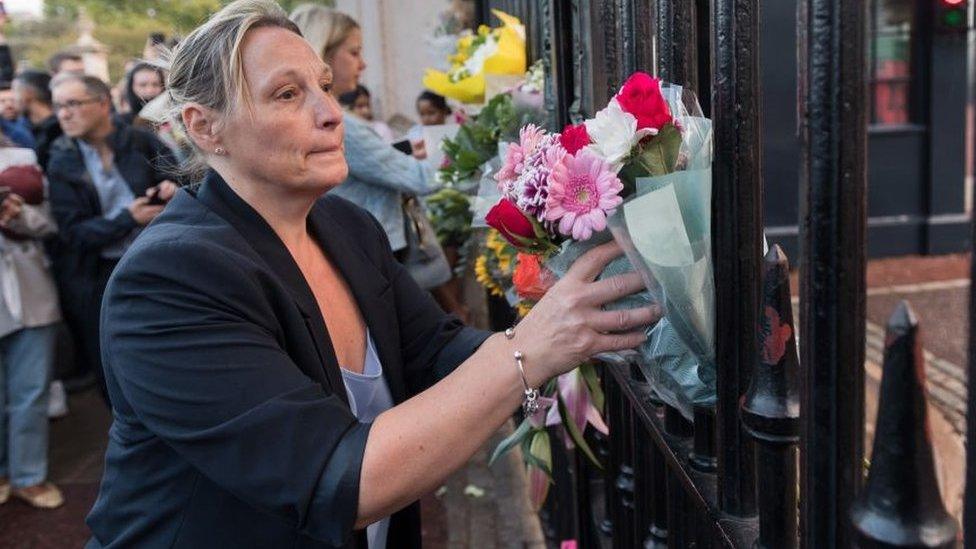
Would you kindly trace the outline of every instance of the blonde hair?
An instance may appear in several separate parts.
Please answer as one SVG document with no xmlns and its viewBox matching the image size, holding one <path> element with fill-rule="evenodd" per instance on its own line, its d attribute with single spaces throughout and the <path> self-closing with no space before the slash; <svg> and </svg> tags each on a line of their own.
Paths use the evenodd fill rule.
<svg viewBox="0 0 976 549">
<path fill-rule="evenodd" d="M 183 106 L 189 103 L 196 103 L 222 114 L 241 104 L 249 109 L 248 84 L 243 73 L 242 44 L 248 31 L 262 27 L 279 27 L 301 35 L 300 29 L 287 17 L 286 13 L 274 0 L 236 0 L 215 13 L 202 25 L 196 28 L 171 51 L 165 53 L 159 65 L 169 71 L 166 85 L 170 98 L 169 119 L 183 126 L 181 113 Z M 188 161 L 187 171 L 195 175 L 202 173 L 208 167 L 201 155 L 197 154 Z M 200 149 L 190 139 L 191 143 L 198 154 Z"/>
<path fill-rule="evenodd" d="M 311 4 L 302 4 L 292 11 L 290 18 L 298 27 L 302 34 L 324 61 L 328 62 L 339 46 L 344 43 L 353 31 L 360 29 L 359 24 L 350 16 L 342 12 L 321 5 Z"/>
</svg>

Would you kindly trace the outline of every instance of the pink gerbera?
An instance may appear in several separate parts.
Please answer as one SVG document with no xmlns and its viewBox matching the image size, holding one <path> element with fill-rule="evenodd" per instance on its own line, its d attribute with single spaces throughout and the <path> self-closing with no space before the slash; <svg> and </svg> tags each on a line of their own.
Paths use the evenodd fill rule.
<svg viewBox="0 0 976 549">
<path fill-rule="evenodd" d="M 606 228 L 606 218 L 623 201 L 619 194 L 624 187 L 610 165 L 600 157 L 586 149 L 582 149 L 575 155 L 566 154 L 554 168 L 550 177 L 545 217 L 550 221 L 558 221 L 558 231 L 577 240 L 585 240 L 591 237 L 594 231 L 601 231 Z"/>
</svg>

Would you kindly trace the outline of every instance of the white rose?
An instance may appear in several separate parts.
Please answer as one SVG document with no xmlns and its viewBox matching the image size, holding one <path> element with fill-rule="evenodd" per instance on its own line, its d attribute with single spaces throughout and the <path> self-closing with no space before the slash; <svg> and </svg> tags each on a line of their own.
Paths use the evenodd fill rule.
<svg viewBox="0 0 976 549">
<path fill-rule="evenodd" d="M 592 142 L 588 147 L 591 151 L 605 159 L 614 169 L 619 171 L 630 152 L 645 136 L 654 134 L 655 130 L 649 128 L 637 131 L 637 118 L 622 109 L 617 101 L 613 98 L 606 108 L 598 112 L 594 118 L 585 121 L 586 130 Z"/>
</svg>

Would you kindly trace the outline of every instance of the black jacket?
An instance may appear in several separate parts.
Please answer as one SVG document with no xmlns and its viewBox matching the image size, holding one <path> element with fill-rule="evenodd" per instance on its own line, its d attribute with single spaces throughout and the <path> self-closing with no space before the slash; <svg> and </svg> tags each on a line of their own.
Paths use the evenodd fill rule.
<svg viewBox="0 0 976 549">
<path fill-rule="evenodd" d="M 34 147 L 38 160 L 38 164 L 43 167 L 47 166 L 50 159 L 51 150 L 55 142 L 64 134 L 56 116 L 53 114 L 37 125 L 32 125 L 31 129 L 33 134 L 35 143 Z"/>
<path fill-rule="evenodd" d="M 103 218 L 99 199 L 76 140 L 63 135 L 54 142 L 47 168 L 51 209 L 59 228 L 58 238 L 52 250 L 55 273 L 68 306 L 76 301 L 72 298 L 91 294 L 97 273 L 102 249 L 128 235 L 137 225 L 127 209 L 112 219 Z M 136 197 L 141 196 L 151 187 L 167 179 L 176 181 L 175 161 L 169 149 L 151 132 L 120 125 L 109 138 L 114 154 L 115 165 Z"/>
<path fill-rule="evenodd" d="M 87 521 L 94 535 L 88 547 L 273 548 L 366 547 L 364 533 L 352 531 L 358 505 L 360 470 L 370 424 L 359 423 L 350 411 L 341 373 L 325 323 L 315 299 L 295 261 L 267 223 L 214 173 L 198 189 L 182 190 L 122 258 L 107 288 L 102 313 L 102 353 L 114 414 L 100 495 Z M 445 314 L 394 259 L 382 228 L 367 212 L 341 198 L 326 196 L 313 207 L 307 226 L 347 281 L 375 342 L 393 400 L 398 404 L 441 379 L 474 352 L 488 333 L 463 327 L 457 319 Z M 389 547 L 420 547 L 419 507 L 415 504 L 392 516 L 388 538 Z"/>
</svg>

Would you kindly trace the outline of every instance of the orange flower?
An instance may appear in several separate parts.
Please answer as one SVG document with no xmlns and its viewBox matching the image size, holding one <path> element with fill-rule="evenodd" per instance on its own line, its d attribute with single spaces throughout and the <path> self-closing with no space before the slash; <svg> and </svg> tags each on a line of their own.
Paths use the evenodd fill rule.
<svg viewBox="0 0 976 549">
<path fill-rule="evenodd" d="M 512 278 L 516 291 L 521 298 L 538 302 L 555 281 L 551 272 L 543 268 L 538 255 L 523 253 L 517 253 L 517 264 Z"/>
</svg>

